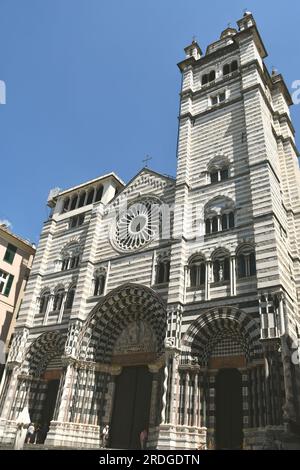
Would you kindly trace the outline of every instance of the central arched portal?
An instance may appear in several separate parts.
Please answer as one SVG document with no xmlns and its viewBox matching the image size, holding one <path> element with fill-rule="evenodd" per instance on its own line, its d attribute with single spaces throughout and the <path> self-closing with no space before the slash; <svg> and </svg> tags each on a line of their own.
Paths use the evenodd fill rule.
<svg viewBox="0 0 300 470">
<path fill-rule="evenodd" d="M 127 284 L 109 293 L 92 311 L 81 334 L 79 344 L 85 344 L 84 349 L 80 349 L 79 354 L 83 360 L 91 360 L 102 370 L 107 371 L 107 391 L 104 395 L 99 418 L 100 430 L 106 425 L 110 426 L 109 441 L 108 445 L 112 448 L 133 449 L 140 449 L 140 435 L 143 430 L 150 432 L 158 423 L 160 413 L 162 380 L 162 366 L 164 362 L 164 342 L 166 331 L 166 311 L 164 302 L 153 290 L 146 287 L 134 284 Z"/>
<path fill-rule="evenodd" d="M 217 374 L 216 379 L 216 449 L 239 449 L 242 447 L 243 435 L 243 422 L 242 417 L 243 413 L 242 404 L 242 377 L 240 371 L 237 369 L 220 369 Z"/>
<path fill-rule="evenodd" d="M 116 378 L 114 399 L 112 413 L 110 439 L 110 446 L 113 448 L 136 449 L 140 447 L 140 442 L 139 438 L 141 431 L 149 429 L 152 380 L 152 375 L 147 366 L 156 360 L 157 340 L 152 327 L 148 324 L 146 319 L 141 319 L 138 315 L 135 320 L 130 322 L 126 328 L 121 332 L 119 337 L 116 341 L 113 351 L 112 358 L 112 363 L 122 367 L 121 372 Z"/>
<path fill-rule="evenodd" d="M 114 448 L 127 449 L 136 449 L 140 448 L 140 442 L 139 437 L 142 430 L 149 428 L 150 408 L 152 381 L 152 375 L 147 366 L 131 366 L 123 368 L 121 373 L 117 378 L 111 425 L 110 447 Z"/>
</svg>

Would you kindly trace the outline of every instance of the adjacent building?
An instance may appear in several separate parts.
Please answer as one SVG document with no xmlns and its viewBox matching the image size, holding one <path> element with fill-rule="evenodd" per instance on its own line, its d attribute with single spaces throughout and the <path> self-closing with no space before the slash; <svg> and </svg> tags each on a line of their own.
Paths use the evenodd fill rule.
<svg viewBox="0 0 300 470">
<path fill-rule="evenodd" d="M 23 298 L 24 292 L 32 264 L 35 252 L 35 247 L 29 242 L 15 235 L 6 225 L 2 224 L 0 227 L 0 338 L 1 350 L 0 355 L 1 359 L 0 370 L 1 377 L 5 360 L 14 327 L 16 322 L 16 318 Z"/>
<path fill-rule="evenodd" d="M 204 54 L 195 40 L 185 48 L 186 57 L 178 65 L 182 75 L 176 177 L 168 177 L 145 168 L 126 184 L 112 173 L 66 190 L 55 190 L 49 195 L 50 216 L 44 225 L 21 309 L 1 386 L 0 415 L 0 441 L 7 444 L 13 442 L 18 414 L 27 406 L 31 419 L 47 428 L 46 446 L 99 447 L 101 430 L 110 425 L 110 446 L 117 448 L 138 448 L 141 430 L 148 429 L 148 447 L 162 449 L 230 449 L 299 448 L 300 400 L 299 338 L 300 334 L 300 175 L 293 128 L 289 110 L 292 100 L 281 74 L 268 72 L 264 62 L 267 53 L 252 14 L 247 11 L 234 28 L 226 28 L 216 42 L 208 46 Z"/>
</svg>

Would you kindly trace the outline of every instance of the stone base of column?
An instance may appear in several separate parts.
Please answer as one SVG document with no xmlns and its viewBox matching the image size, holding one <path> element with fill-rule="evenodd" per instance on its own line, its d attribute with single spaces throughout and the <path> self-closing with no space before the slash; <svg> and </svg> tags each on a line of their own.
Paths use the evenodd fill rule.
<svg viewBox="0 0 300 470">
<path fill-rule="evenodd" d="M 266 449 L 275 450 L 300 450 L 300 436 L 293 433 L 289 431 L 287 426 L 283 425 L 278 426 L 267 426 L 262 428 L 244 429 L 244 440 L 243 449 L 250 450 L 262 450 Z"/>
<path fill-rule="evenodd" d="M 17 431 L 17 425 L 16 421 L 13 421 L 4 419 L 0 419 L 0 444 L 12 446 L 15 442 L 16 435 Z"/>
<path fill-rule="evenodd" d="M 181 449 L 202 450 L 206 449 L 206 428 L 201 428 L 189 426 L 184 426 L 168 424 L 162 424 L 157 427 L 149 429 L 148 443 L 147 447 L 151 448 L 171 450 Z"/>
<path fill-rule="evenodd" d="M 90 449 L 95 448 L 100 449 L 100 426 L 76 423 L 64 422 L 51 421 L 50 428 L 45 442 L 45 446 L 55 447 L 58 446 L 74 448 L 78 449 L 81 448 L 88 448 Z"/>
</svg>

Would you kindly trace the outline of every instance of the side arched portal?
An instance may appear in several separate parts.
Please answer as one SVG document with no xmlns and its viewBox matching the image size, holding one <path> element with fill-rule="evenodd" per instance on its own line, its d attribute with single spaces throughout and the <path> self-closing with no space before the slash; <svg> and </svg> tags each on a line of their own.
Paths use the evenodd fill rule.
<svg viewBox="0 0 300 470">
<path fill-rule="evenodd" d="M 201 398 L 197 409 L 183 405 L 190 400 L 187 395 L 180 398 L 183 406 L 178 418 L 180 424 L 192 423 L 194 414 L 201 413 L 201 421 L 208 431 L 208 446 L 220 448 L 242 448 L 246 429 L 264 426 L 268 424 L 280 424 L 282 420 L 282 404 L 280 398 L 281 379 L 279 365 L 277 368 L 278 353 L 272 356 L 272 373 L 266 375 L 265 356 L 260 338 L 259 324 L 257 320 L 239 309 L 232 307 L 224 307 L 209 310 L 202 313 L 188 328 L 182 339 L 182 349 L 179 370 L 179 378 L 182 390 L 188 392 L 190 385 L 199 384 Z"/>
<path fill-rule="evenodd" d="M 16 389 L 14 403 L 10 413 L 10 419 L 15 420 L 23 409 L 27 406 L 31 420 L 41 428 L 37 439 L 41 442 L 45 440 L 50 423 L 54 416 L 62 370 L 61 357 L 64 351 L 65 336 L 56 331 L 49 331 L 39 336 L 31 343 L 26 352 L 24 361 L 21 367 Z"/>
</svg>

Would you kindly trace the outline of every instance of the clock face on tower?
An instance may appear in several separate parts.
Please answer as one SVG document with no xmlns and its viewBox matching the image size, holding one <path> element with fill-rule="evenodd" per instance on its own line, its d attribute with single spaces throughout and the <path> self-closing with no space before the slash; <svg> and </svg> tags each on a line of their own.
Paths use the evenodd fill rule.
<svg viewBox="0 0 300 470">
<path fill-rule="evenodd" d="M 159 220 L 160 206 L 157 200 L 153 199 L 145 199 L 131 204 L 124 213 L 120 214 L 112 228 L 111 237 L 111 241 L 114 247 L 119 251 L 133 251 L 141 249 L 153 240 L 158 235 L 159 229 Z"/>
</svg>

